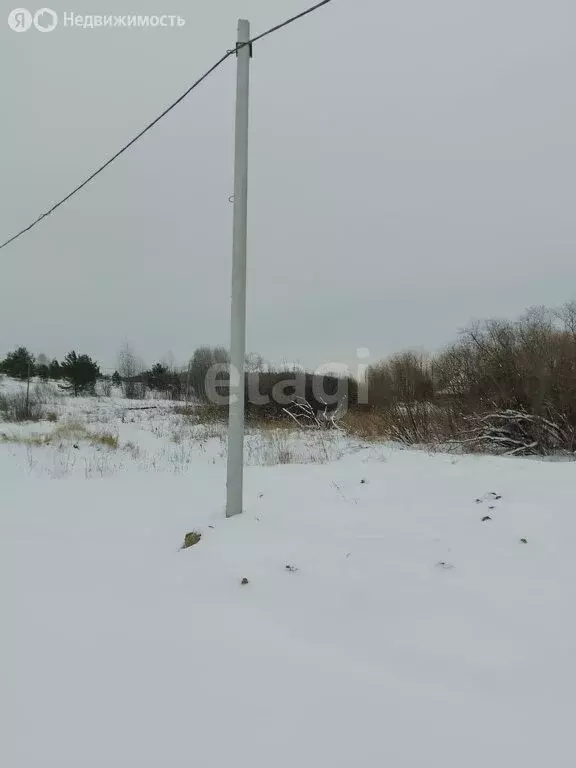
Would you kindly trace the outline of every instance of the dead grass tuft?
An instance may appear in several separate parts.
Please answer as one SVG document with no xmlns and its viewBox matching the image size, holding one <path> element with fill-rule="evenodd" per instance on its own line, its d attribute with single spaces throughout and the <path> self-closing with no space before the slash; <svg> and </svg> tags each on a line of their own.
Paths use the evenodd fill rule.
<svg viewBox="0 0 576 768">
<path fill-rule="evenodd" d="M 382 441 L 391 439 L 392 431 L 388 416 L 384 411 L 373 409 L 367 410 L 351 410 L 347 412 L 342 421 L 343 426 L 348 433 L 366 441 Z"/>
<path fill-rule="evenodd" d="M 104 447 L 110 450 L 116 450 L 119 446 L 119 441 L 117 436 L 109 432 L 96 432 L 88 430 L 85 426 L 78 422 L 69 422 L 59 425 L 49 433 L 41 434 L 22 435 L 14 432 L 0 434 L 1 443 L 8 443 L 39 447 L 64 442 L 76 442 L 85 441 L 91 445 Z"/>
<path fill-rule="evenodd" d="M 365 441 L 394 441 L 409 445 L 434 446 L 454 440 L 461 428 L 462 418 L 450 408 L 424 402 L 408 404 L 395 403 L 383 408 L 350 410 L 344 417 L 342 424 L 348 433 Z"/>
<path fill-rule="evenodd" d="M 133 459 L 137 459 L 141 457 L 141 450 L 139 446 L 131 441 L 129 441 L 122 446 L 122 449 L 129 453 Z"/>
<path fill-rule="evenodd" d="M 0 443 L 5 444 L 17 444 L 35 447 L 37 447 L 49 444 L 49 435 L 41 435 L 37 434 L 27 435 L 21 435 L 14 433 L 0 433 Z"/>
<path fill-rule="evenodd" d="M 196 531 L 192 531 L 185 535 L 184 542 L 181 549 L 186 549 L 191 547 L 195 545 L 200 541 L 202 536 L 200 532 Z"/>
<path fill-rule="evenodd" d="M 226 422 L 228 418 L 228 407 L 211 404 L 203 404 L 195 406 L 179 406 L 173 409 L 174 413 L 183 417 L 195 424 L 205 424 Z"/>
<path fill-rule="evenodd" d="M 112 450 L 118 449 L 119 443 L 118 436 L 107 432 L 100 433 L 92 434 L 89 437 L 89 442 L 94 445 L 101 445 L 108 448 Z"/>
</svg>

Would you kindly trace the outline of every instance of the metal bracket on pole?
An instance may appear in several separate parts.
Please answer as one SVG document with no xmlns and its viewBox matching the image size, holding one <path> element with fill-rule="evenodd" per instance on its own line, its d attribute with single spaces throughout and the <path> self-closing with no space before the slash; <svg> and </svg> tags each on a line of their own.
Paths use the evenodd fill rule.
<svg viewBox="0 0 576 768">
<path fill-rule="evenodd" d="M 246 43 L 242 44 L 243 43 L 238 42 L 235 49 L 237 57 L 239 53 L 242 49 L 242 48 L 246 47 Z M 250 54 L 250 58 L 254 57 L 253 56 L 253 44 L 249 43 Z"/>
</svg>

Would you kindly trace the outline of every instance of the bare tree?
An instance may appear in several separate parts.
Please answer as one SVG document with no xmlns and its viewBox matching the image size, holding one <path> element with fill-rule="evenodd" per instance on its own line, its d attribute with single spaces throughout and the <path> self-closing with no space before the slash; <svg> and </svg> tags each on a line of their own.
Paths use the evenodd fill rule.
<svg viewBox="0 0 576 768">
<path fill-rule="evenodd" d="M 561 308 L 555 311 L 554 316 L 560 323 L 562 330 L 576 338 L 576 301 L 568 301 Z"/>
<path fill-rule="evenodd" d="M 370 403 L 380 407 L 393 404 L 401 404 L 407 407 L 416 402 L 423 402 L 433 398 L 433 389 L 432 366 L 430 360 L 424 355 L 409 351 L 394 355 L 388 359 L 370 367 L 367 374 L 370 396 Z"/>
<path fill-rule="evenodd" d="M 141 375 L 145 367 L 142 360 L 137 356 L 131 346 L 126 342 L 119 351 L 118 358 L 118 371 L 122 380 L 125 397 L 129 399 L 142 399 L 145 395 L 145 385 L 141 378 Z"/>
<path fill-rule="evenodd" d="M 267 372 L 269 367 L 262 356 L 256 353 L 247 353 L 245 360 L 245 371 L 248 373 L 254 373 Z"/>
<path fill-rule="evenodd" d="M 212 369 L 217 367 L 219 371 L 215 378 L 216 382 L 227 381 L 226 368 L 229 364 L 230 359 L 228 351 L 223 347 L 215 347 L 203 346 L 196 349 L 189 365 L 189 380 L 196 397 L 202 400 L 208 400 L 210 393 L 207 391 L 208 383 L 211 379 L 209 375 Z"/>
</svg>

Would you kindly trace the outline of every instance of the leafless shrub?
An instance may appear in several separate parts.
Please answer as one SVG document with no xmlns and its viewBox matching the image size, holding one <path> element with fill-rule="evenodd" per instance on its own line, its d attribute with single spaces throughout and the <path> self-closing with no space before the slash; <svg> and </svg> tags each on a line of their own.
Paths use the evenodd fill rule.
<svg viewBox="0 0 576 768">
<path fill-rule="evenodd" d="M 98 383 L 98 389 L 100 394 L 104 397 L 110 398 L 112 396 L 113 388 L 113 383 L 111 378 L 101 378 Z"/>
<path fill-rule="evenodd" d="M 0 415 L 5 421 L 12 422 L 41 421 L 47 417 L 44 405 L 39 399 L 34 392 L 30 392 L 28 396 L 25 390 L 20 392 L 0 394 Z"/>
<path fill-rule="evenodd" d="M 433 385 L 431 363 L 426 356 L 408 351 L 397 354 L 386 360 L 369 368 L 367 373 L 369 405 L 379 407 L 387 407 L 397 403 L 412 403 L 423 402 L 431 399 L 433 392 Z"/>
<path fill-rule="evenodd" d="M 278 423 L 296 418 L 300 425 L 322 423 L 334 426 L 336 414 L 341 417 L 348 408 L 357 404 L 358 396 L 358 384 L 355 380 L 334 374 L 314 374 L 299 370 L 286 370 L 248 374 L 246 378 L 245 403 L 247 419 L 254 422 L 271 421 Z M 303 412 L 304 405 L 307 412 Z"/>
<path fill-rule="evenodd" d="M 316 411 L 313 407 L 306 399 L 296 396 L 291 404 L 282 410 L 301 428 L 326 429 L 341 429 L 337 422 L 339 414 L 339 408 L 329 410 L 328 404 L 324 403 L 323 409 Z"/>
<path fill-rule="evenodd" d="M 468 416 L 495 411 L 519 411 L 546 418 L 550 410 L 560 414 L 571 423 L 576 423 L 576 305 L 570 303 L 555 313 L 541 307 L 531 309 L 515 322 L 492 320 L 472 326 L 462 335 L 461 340 L 436 358 L 433 368 L 435 384 L 435 400 L 449 403 Z"/>
<path fill-rule="evenodd" d="M 437 406 L 432 403 L 393 404 L 385 408 L 374 408 L 348 411 L 342 422 L 343 428 L 350 434 L 367 441 L 376 441 L 389 440 L 408 445 L 437 445 L 457 439 L 465 425 L 463 418 L 459 413 L 446 406 Z"/>
<path fill-rule="evenodd" d="M 144 399 L 146 395 L 146 388 L 142 378 L 144 367 L 142 360 L 138 358 L 131 346 L 126 343 L 121 349 L 118 356 L 118 369 L 122 382 L 125 397 L 128 399 Z"/>
<path fill-rule="evenodd" d="M 524 411 L 510 409 L 502 411 L 493 411 L 468 417 L 471 427 L 467 437 L 460 442 L 470 450 L 486 450 L 511 456 L 546 455 L 562 452 L 572 454 L 576 451 L 576 429 L 563 414 L 549 410 L 547 415 L 531 414 Z"/>
<path fill-rule="evenodd" d="M 214 394 L 209 391 L 211 387 L 209 375 L 211 371 L 217 370 L 215 375 L 216 383 L 228 381 L 227 369 L 230 360 L 228 351 L 222 347 L 216 347 L 202 346 L 195 350 L 193 357 L 189 364 L 188 375 L 190 383 L 195 395 L 199 400 L 213 402 L 218 399 L 210 396 Z"/>
</svg>

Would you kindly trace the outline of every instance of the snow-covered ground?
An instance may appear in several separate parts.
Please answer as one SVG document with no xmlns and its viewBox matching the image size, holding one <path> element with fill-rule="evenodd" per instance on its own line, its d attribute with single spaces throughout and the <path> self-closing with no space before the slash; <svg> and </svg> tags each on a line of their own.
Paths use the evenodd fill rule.
<svg viewBox="0 0 576 768">
<path fill-rule="evenodd" d="M 417 768 L 531 768 L 575 766 L 570 709 L 576 678 L 574 599 L 576 595 L 575 520 L 576 463 L 430 454 L 383 445 L 363 445 L 344 436 L 250 434 L 243 516 L 224 519 L 225 445 L 221 426 L 193 426 L 169 404 L 129 403 L 118 398 L 54 399 L 58 422 L 29 425 L 0 425 L 0 571 L 2 618 L 0 765 L 10 768 L 230 768 Z M 186 531 L 203 534 L 196 546 L 179 551 Z"/>
</svg>

